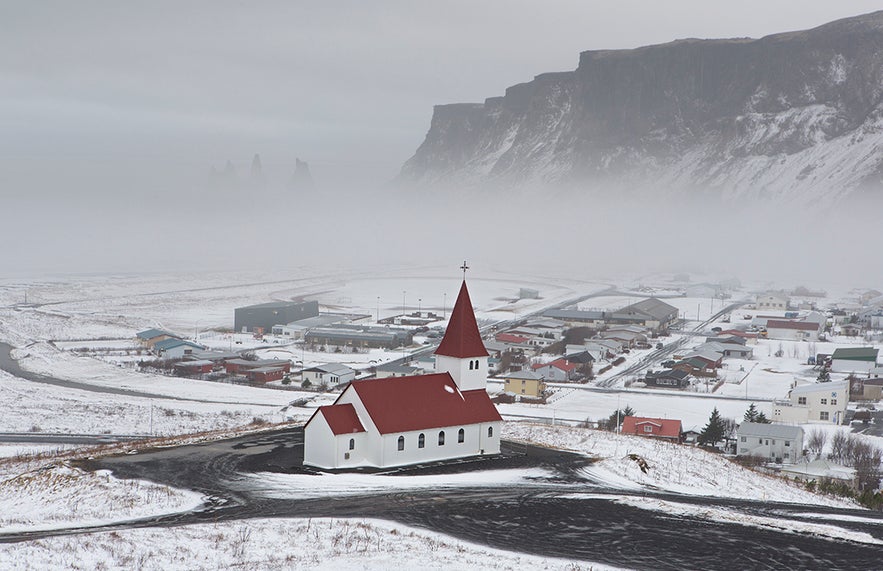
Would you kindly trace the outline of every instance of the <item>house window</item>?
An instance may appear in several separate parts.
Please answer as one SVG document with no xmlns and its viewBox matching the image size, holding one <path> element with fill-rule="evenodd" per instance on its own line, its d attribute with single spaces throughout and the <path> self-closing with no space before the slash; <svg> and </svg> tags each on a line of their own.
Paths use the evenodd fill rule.
<svg viewBox="0 0 883 571">
<path fill-rule="evenodd" d="M 494 427 L 490 426 L 488 428 L 488 438 L 493 437 L 493 428 Z"/>
<path fill-rule="evenodd" d="M 405 441 L 404 436 L 400 436 L 398 439 L 398 451 L 403 451 L 405 447 Z"/>
<path fill-rule="evenodd" d="M 831 405 L 837 405 L 837 399 L 833 399 L 832 397 L 831 401 Z"/>
<path fill-rule="evenodd" d="M 821 411 L 819 414 L 819 419 L 822 420 L 826 421 L 829 420 L 829 412 L 827 411 Z"/>
<path fill-rule="evenodd" d="M 823 405 L 827 405 L 827 398 L 824 398 L 820 399 L 820 404 Z"/>
<path fill-rule="evenodd" d="M 652 426 L 648 425 L 645 425 L 644 428 L 644 432 L 652 432 Z"/>
<path fill-rule="evenodd" d="M 349 441 L 349 450 L 354 450 L 355 444 L 355 440 L 351 438 Z"/>
<path fill-rule="evenodd" d="M 463 443 L 465 440 L 465 431 L 462 427 L 458 432 L 458 443 Z"/>
<path fill-rule="evenodd" d="M 425 446 L 425 436 L 422 432 L 418 437 L 418 448 L 424 448 Z"/>
<path fill-rule="evenodd" d="M 747 442 L 747 437 L 743 436 L 740 439 L 741 442 L 743 443 Z"/>
<path fill-rule="evenodd" d="M 445 433 L 444 431 L 440 431 L 438 437 L 438 445 L 440 446 L 445 444 Z"/>
<path fill-rule="evenodd" d="M 788 442 L 787 439 L 784 444 L 786 448 L 787 447 L 790 447 L 791 444 L 789 440 Z"/>
<path fill-rule="evenodd" d="M 798 397 L 798 404 L 803 405 L 807 404 L 806 403 L 806 397 Z"/>
<path fill-rule="evenodd" d="M 776 445 L 776 441 L 774 440 L 772 440 L 771 443 L 772 445 Z"/>
</svg>

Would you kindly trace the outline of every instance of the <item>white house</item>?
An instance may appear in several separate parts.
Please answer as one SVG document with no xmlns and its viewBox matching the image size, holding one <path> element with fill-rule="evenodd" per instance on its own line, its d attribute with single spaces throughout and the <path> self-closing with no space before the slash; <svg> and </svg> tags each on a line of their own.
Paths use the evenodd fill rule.
<svg viewBox="0 0 883 571">
<path fill-rule="evenodd" d="M 302 377 L 304 381 L 308 380 L 315 385 L 323 385 L 334 386 L 352 381 L 355 377 L 355 370 L 345 365 L 338 363 L 327 363 L 308 368 L 302 371 Z"/>
<path fill-rule="evenodd" d="M 153 345 L 153 350 L 158 357 L 165 359 L 175 359 L 203 351 L 207 348 L 201 345 L 188 341 L 174 338 L 170 338 L 158 342 Z"/>
<path fill-rule="evenodd" d="M 835 349 L 832 355 L 832 359 L 831 370 L 835 372 L 850 373 L 867 373 L 876 368 L 879 349 L 872 347 L 862 347 L 858 348 L 839 348 Z"/>
<path fill-rule="evenodd" d="M 820 332 L 823 330 L 823 325 L 813 321 L 768 319 L 766 325 L 768 339 L 787 340 L 797 340 L 818 341 Z"/>
<path fill-rule="evenodd" d="M 761 310 L 779 310 L 783 311 L 788 309 L 789 297 L 783 293 L 777 292 L 768 292 L 763 294 L 758 294 L 756 298 L 756 309 Z"/>
<path fill-rule="evenodd" d="M 361 466 L 390 467 L 464 457 L 499 453 L 501 418 L 486 391 L 488 357 L 479 332 L 464 280 L 444 337 L 436 352 L 436 374 L 353 381 L 332 405 L 320 407 L 307 423 L 304 430 L 304 464 L 321 468 L 334 469 Z"/>
<path fill-rule="evenodd" d="M 841 424 L 845 417 L 849 396 L 849 382 L 845 381 L 816 383 L 796 387 L 790 391 L 787 400 L 773 402 L 773 422 L 788 423 L 827 422 L 835 424 Z"/>
<path fill-rule="evenodd" d="M 804 430 L 798 426 L 778 424 L 744 422 L 737 428 L 737 456 L 759 456 L 769 461 L 782 462 L 790 464 L 796 463 L 802 456 L 804 437 Z"/>
</svg>

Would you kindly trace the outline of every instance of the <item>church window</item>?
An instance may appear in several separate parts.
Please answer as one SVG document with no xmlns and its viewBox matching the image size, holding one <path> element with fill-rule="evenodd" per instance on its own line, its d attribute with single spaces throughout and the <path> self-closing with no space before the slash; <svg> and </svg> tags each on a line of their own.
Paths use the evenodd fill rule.
<svg viewBox="0 0 883 571">
<path fill-rule="evenodd" d="M 398 439 L 398 451 L 403 451 L 405 447 L 405 441 L 404 436 L 400 436 Z"/>
<path fill-rule="evenodd" d="M 445 433 L 444 431 L 440 431 L 438 437 L 438 445 L 440 446 L 445 444 Z"/>
<path fill-rule="evenodd" d="M 425 446 L 425 434 L 421 433 L 418 438 L 418 448 L 424 448 Z"/>
<path fill-rule="evenodd" d="M 460 428 L 458 432 L 458 443 L 463 443 L 465 440 L 465 432 L 463 428 Z"/>
<path fill-rule="evenodd" d="M 355 444 L 355 440 L 351 438 L 349 441 L 349 450 L 354 450 Z"/>
<path fill-rule="evenodd" d="M 474 361 L 470 360 L 469 363 L 469 370 L 473 370 L 474 368 Z"/>
<path fill-rule="evenodd" d="M 493 437 L 493 428 L 494 427 L 490 426 L 488 428 L 488 438 Z"/>
</svg>

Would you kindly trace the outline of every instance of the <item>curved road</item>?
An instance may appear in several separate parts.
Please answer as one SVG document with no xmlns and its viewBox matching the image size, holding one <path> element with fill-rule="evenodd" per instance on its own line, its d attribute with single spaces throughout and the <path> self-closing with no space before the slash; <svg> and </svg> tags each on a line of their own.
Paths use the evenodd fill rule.
<svg viewBox="0 0 883 571">
<path fill-rule="evenodd" d="M 624 497 L 655 498 L 783 520 L 828 523 L 883 539 L 883 515 L 867 511 L 682 496 L 676 494 L 613 490 L 582 471 L 591 461 L 587 457 L 505 442 L 503 456 L 397 470 L 393 475 L 462 473 L 473 470 L 544 468 L 550 476 L 523 484 L 480 487 L 471 486 L 397 490 L 354 496 L 272 498 L 250 474 L 257 472 L 306 473 L 302 466 L 302 429 L 295 428 L 223 441 L 105 459 L 86 464 L 86 468 L 110 468 L 120 477 L 148 479 L 173 486 L 195 489 L 211 497 L 205 508 L 197 511 L 106 526 L 0 535 L 0 542 L 15 542 L 50 536 L 150 526 L 175 526 L 202 522 L 263 517 L 365 517 L 386 519 L 447 534 L 472 542 L 506 550 L 580 559 L 622 567 L 649 569 L 879 569 L 881 547 L 815 536 L 640 509 L 616 502 Z M 806 517 L 806 512 L 826 514 L 826 521 Z"/>
<path fill-rule="evenodd" d="M 32 372 L 22 368 L 16 359 L 11 356 L 11 351 L 17 348 L 5 342 L 0 342 L 0 369 L 14 376 L 30 381 L 45 384 L 99 393 L 145 398 L 176 401 L 195 402 L 227 405 L 236 404 L 258 406 L 276 406 L 275 404 L 266 402 L 228 401 L 218 401 L 212 400 L 170 396 L 161 394 L 130 390 L 60 379 Z"/>
</svg>

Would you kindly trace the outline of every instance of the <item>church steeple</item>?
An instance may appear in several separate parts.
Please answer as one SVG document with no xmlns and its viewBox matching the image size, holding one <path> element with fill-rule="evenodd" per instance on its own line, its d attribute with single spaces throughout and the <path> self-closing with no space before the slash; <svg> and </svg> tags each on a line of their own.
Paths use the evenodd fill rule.
<svg viewBox="0 0 883 571">
<path fill-rule="evenodd" d="M 485 389 L 488 370 L 487 360 L 488 354 L 481 338 L 466 284 L 464 279 L 443 339 L 436 351 L 436 371 L 449 373 L 462 391 L 468 390 Z"/>
<path fill-rule="evenodd" d="M 444 336 L 435 354 L 460 358 L 489 356 L 481 338 L 466 284 L 464 279 L 455 304 Z"/>
</svg>

